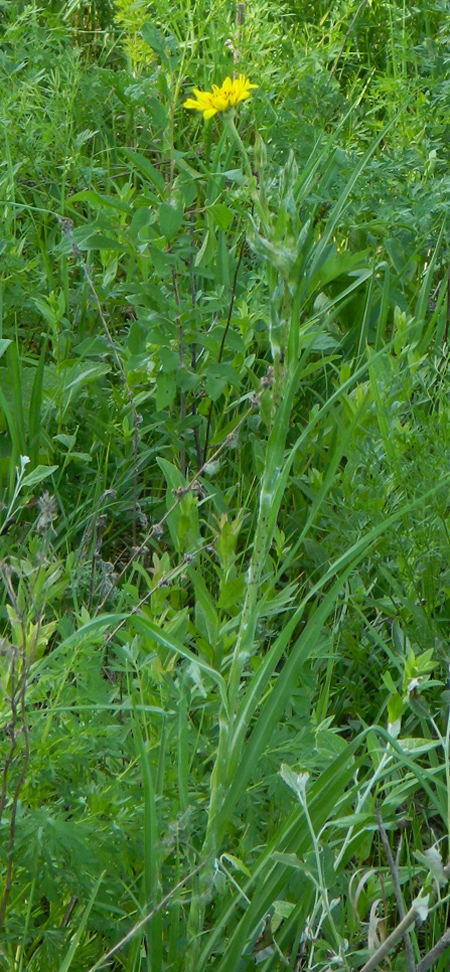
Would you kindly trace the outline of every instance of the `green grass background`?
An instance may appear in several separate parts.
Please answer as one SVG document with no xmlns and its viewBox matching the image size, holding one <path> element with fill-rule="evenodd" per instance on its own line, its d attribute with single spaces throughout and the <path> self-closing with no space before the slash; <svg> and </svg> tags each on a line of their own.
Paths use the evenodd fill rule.
<svg viewBox="0 0 450 972">
<path fill-rule="evenodd" d="M 449 329 L 450 68 L 448 4 L 442 0 L 411 4 L 382 0 L 250 1 L 241 16 L 231 1 L 184 0 L 169 6 L 161 0 L 9 0 L 0 4 L 0 923 L 0 972 L 228 972 L 360 969 L 398 923 L 396 891 L 376 815 L 384 822 L 406 910 L 427 894 L 429 917 L 412 931 L 410 957 L 401 941 L 389 952 L 392 972 L 411 972 L 447 928 L 449 831 L 450 418 Z M 195 86 L 207 91 L 237 70 L 259 87 L 236 111 L 207 121 L 181 107 Z M 448 951 L 432 966 L 438 972 L 448 969 Z"/>
</svg>

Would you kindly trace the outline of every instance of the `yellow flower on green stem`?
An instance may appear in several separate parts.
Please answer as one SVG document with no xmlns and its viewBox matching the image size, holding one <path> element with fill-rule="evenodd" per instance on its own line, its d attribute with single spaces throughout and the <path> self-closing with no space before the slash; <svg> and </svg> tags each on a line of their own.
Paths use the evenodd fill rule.
<svg viewBox="0 0 450 972">
<path fill-rule="evenodd" d="M 182 104 L 186 108 L 201 111 L 205 120 L 212 117 L 218 112 L 224 111 L 228 108 L 235 105 L 251 96 L 251 90 L 259 87 L 255 84 L 252 84 L 242 73 L 238 77 L 233 80 L 229 77 L 226 78 L 221 87 L 215 84 L 212 85 L 212 91 L 202 91 L 196 88 L 192 89 L 196 98 L 189 98 Z"/>
</svg>

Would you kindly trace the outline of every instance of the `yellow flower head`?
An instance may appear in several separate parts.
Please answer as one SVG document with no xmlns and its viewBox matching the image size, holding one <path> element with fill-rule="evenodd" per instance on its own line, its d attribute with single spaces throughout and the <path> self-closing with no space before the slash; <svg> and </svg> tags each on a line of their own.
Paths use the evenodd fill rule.
<svg viewBox="0 0 450 972">
<path fill-rule="evenodd" d="M 192 89 L 196 98 L 189 98 L 182 104 L 186 108 L 201 111 L 205 120 L 212 117 L 218 112 L 224 111 L 229 107 L 235 105 L 251 96 L 251 90 L 259 87 L 251 82 L 242 74 L 233 80 L 229 77 L 227 77 L 220 88 L 215 84 L 212 85 L 212 92 L 207 91 L 203 92 L 196 88 Z"/>
</svg>

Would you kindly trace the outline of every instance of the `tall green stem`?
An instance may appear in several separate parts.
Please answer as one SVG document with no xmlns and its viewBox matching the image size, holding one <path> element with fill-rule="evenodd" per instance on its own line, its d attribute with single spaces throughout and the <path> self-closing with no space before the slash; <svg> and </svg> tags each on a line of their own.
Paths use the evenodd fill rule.
<svg viewBox="0 0 450 972">
<path fill-rule="evenodd" d="M 269 393 L 272 397 L 272 417 L 271 428 L 266 447 L 265 462 L 260 485 L 258 516 L 247 577 L 247 583 L 234 650 L 232 655 L 227 688 L 227 705 L 222 703 L 219 719 L 219 738 L 216 758 L 211 775 L 207 828 L 200 857 L 212 861 L 218 857 L 226 823 L 223 807 L 233 781 L 238 753 L 233 744 L 233 734 L 239 707 L 240 690 L 245 666 L 255 650 L 255 636 L 262 576 L 271 545 L 283 496 L 283 472 L 286 441 L 294 398 L 299 382 L 298 347 L 298 287 L 291 288 L 287 279 L 276 266 L 270 266 L 269 285 L 274 304 L 271 312 L 277 324 L 276 342 L 270 340 L 274 358 L 274 377 Z M 206 904 L 210 891 L 211 873 L 208 867 L 199 875 L 191 906 L 188 924 L 188 939 L 190 943 L 185 972 L 199 972 L 198 961 Z M 245 147 L 235 125 L 232 111 L 224 113 L 226 131 L 240 152 L 245 172 L 249 178 L 254 213 L 258 215 L 261 229 L 268 236 L 274 252 L 277 244 L 265 205 L 260 198 Z"/>
<path fill-rule="evenodd" d="M 242 159 L 244 171 L 249 180 L 253 209 L 258 215 L 265 232 L 268 230 L 268 212 L 257 190 L 257 186 L 256 177 L 253 172 L 250 163 L 247 150 L 242 140 L 234 121 L 235 111 L 232 109 L 223 113 L 225 131 L 227 132 L 231 140 L 236 146 Z"/>
</svg>

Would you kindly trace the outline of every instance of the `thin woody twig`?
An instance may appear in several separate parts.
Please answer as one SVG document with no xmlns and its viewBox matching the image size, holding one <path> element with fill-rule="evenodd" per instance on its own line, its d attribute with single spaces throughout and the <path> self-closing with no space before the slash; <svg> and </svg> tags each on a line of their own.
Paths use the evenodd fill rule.
<svg viewBox="0 0 450 972">
<path fill-rule="evenodd" d="M 450 947 L 450 929 L 448 929 L 434 946 L 423 958 L 418 964 L 416 968 L 416 972 L 427 972 L 438 960 L 445 950 Z"/>
<path fill-rule="evenodd" d="M 259 405 L 261 397 L 271 383 L 273 375 L 272 369 L 268 369 L 267 375 L 262 378 L 260 391 L 250 398 L 250 406 L 243 414 L 232 431 L 223 441 L 187 484 L 186 486 L 173 491 L 174 501 L 161 520 L 154 524 L 140 545 L 133 549 L 132 555 L 115 579 L 113 587 L 116 587 L 133 562 L 144 552 L 150 539 L 159 537 L 164 531 L 164 527 L 167 520 L 177 507 L 186 494 L 193 492 L 198 492 L 200 488 L 198 478 L 205 470 L 207 466 L 211 463 L 221 454 L 225 447 L 231 443 L 239 430 L 249 416 Z M 100 612 L 111 592 L 111 588 L 97 607 L 95 615 Z"/>
<path fill-rule="evenodd" d="M 380 810 L 378 808 L 375 814 L 382 844 L 391 874 L 398 913 L 400 920 L 404 919 L 406 912 L 405 908 L 399 880 L 397 867 L 393 858 L 386 831 L 382 819 Z M 404 938 L 406 961 L 408 972 L 415 972 L 415 962 L 409 933 L 405 933 Z"/>
<path fill-rule="evenodd" d="M 420 916 L 419 911 L 414 905 L 408 912 L 400 923 L 376 951 L 359 972 L 373 972 L 383 959 L 387 956 L 389 952 L 405 934 L 408 929 Z"/>
<path fill-rule="evenodd" d="M 338 54 L 335 60 L 331 70 L 329 74 L 327 84 L 330 81 L 337 68 L 339 62 L 343 53 L 348 39 L 352 30 L 361 10 L 369 0 L 361 0 L 359 5 L 347 31 L 345 36 L 344 41 Z"/>
<path fill-rule="evenodd" d="M 186 556 L 181 563 L 176 566 L 166 573 L 136 604 L 125 618 L 121 620 L 111 632 L 106 636 L 105 641 L 106 646 L 112 640 L 117 633 L 129 620 L 134 615 L 138 613 L 141 608 L 152 596 L 158 590 L 169 585 L 178 576 L 194 561 L 195 557 L 202 552 L 211 548 L 213 543 L 209 542 L 195 550 L 194 554 Z"/>
<path fill-rule="evenodd" d="M 67 927 L 68 924 L 73 911 L 78 901 L 77 895 L 72 895 L 63 917 L 61 921 L 61 927 Z"/>
<path fill-rule="evenodd" d="M 136 933 L 142 929 L 161 909 L 165 908 L 175 894 L 179 890 L 194 876 L 204 867 L 208 861 L 204 860 L 184 877 L 178 883 L 157 905 L 138 922 L 132 928 L 120 941 L 107 952 L 93 965 L 85 972 L 95 972 L 103 967 L 113 956 L 118 951 L 132 939 Z"/>
<path fill-rule="evenodd" d="M 245 236 L 241 242 L 237 261 L 234 272 L 226 323 L 222 337 L 217 360 L 217 364 L 221 363 L 224 350 L 225 342 L 231 320 L 236 294 L 237 280 L 243 256 L 245 243 Z M 203 455 L 203 463 L 206 463 L 209 444 L 209 437 L 213 406 L 213 402 L 211 399 L 207 417 Z"/>
<path fill-rule="evenodd" d="M 100 300 L 89 270 L 82 253 L 76 243 L 73 234 L 73 223 L 71 219 L 61 217 L 56 213 L 54 214 L 60 225 L 62 233 L 69 239 L 73 254 L 79 262 L 97 309 L 98 315 L 126 393 L 132 411 L 134 431 L 133 440 L 133 541 L 136 545 L 137 527 L 137 482 L 138 470 L 137 459 L 139 440 L 139 427 L 141 423 L 141 418 L 137 412 L 133 397 L 118 353 L 116 348 L 103 311 Z"/>
<path fill-rule="evenodd" d="M 180 312 L 177 317 L 178 339 L 178 350 L 179 364 L 178 366 L 180 371 L 185 368 L 184 359 L 184 341 L 183 328 Z M 180 433 L 180 471 L 183 477 L 185 476 L 186 462 L 186 451 L 184 441 L 184 432 Z M 186 398 L 185 393 L 182 388 L 180 391 L 180 423 L 182 429 L 186 415 Z M 172 266 L 172 279 L 175 301 L 179 312 L 180 311 L 180 301 L 177 278 L 175 268 Z"/>
<path fill-rule="evenodd" d="M 237 67 L 240 57 L 240 44 L 242 29 L 245 18 L 245 10 L 246 4 L 243 2 L 236 2 L 236 14 L 235 18 L 236 28 L 236 38 L 233 50 L 233 63 L 235 68 L 234 73 L 235 77 L 237 74 Z"/>
<path fill-rule="evenodd" d="M 188 263 L 189 267 L 189 278 L 192 310 L 195 311 L 196 305 L 196 291 L 194 274 L 193 247 L 194 226 L 193 219 L 193 212 L 190 215 L 190 232 L 192 245 L 190 251 Z M 196 454 L 197 470 L 202 466 L 202 454 L 199 436 L 199 430 L 198 426 L 194 421 L 193 434 Z M 194 373 L 197 371 L 197 362 L 196 345 L 193 341 L 190 346 L 191 356 L 191 368 Z M 192 414 L 195 418 L 197 414 L 196 402 L 194 397 L 192 404 Z"/>
<path fill-rule="evenodd" d="M 20 626 L 21 644 L 18 649 L 11 645 L 12 659 L 10 671 L 10 681 L 9 702 L 11 718 L 8 730 L 11 743 L 5 762 L 2 779 L 0 799 L 0 820 L 5 808 L 7 799 L 7 789 L 9 774 L 17 759 L 22 759 L 22 764 L 12 793 L 10 805 L 9 837 L 6 852 L 6 871 L 0 903 L 0 932 L 3 927 L 8 901 L 12 886 L 14 866 L 16 826 L 20 792 L 25 780 L 28 767 L 30 751 L 29 730 L 27 716 L 26 697 L 29 667 L 34 657 L 40 634 L 43 612 L 43 608 L 37 612 L 37 621 L 33 634 L 29 636 L 25 616 L 21 609 L 11 580 L 10 571 L 6 565 L 2 565 L 1 572 L 3 582 Z M 17 740 L 20 734 L 23 739 L 22 752 L 17 754 Z M 34 604 L 32 589 L 28 591 L 30 601 Z"/>
</svg>

